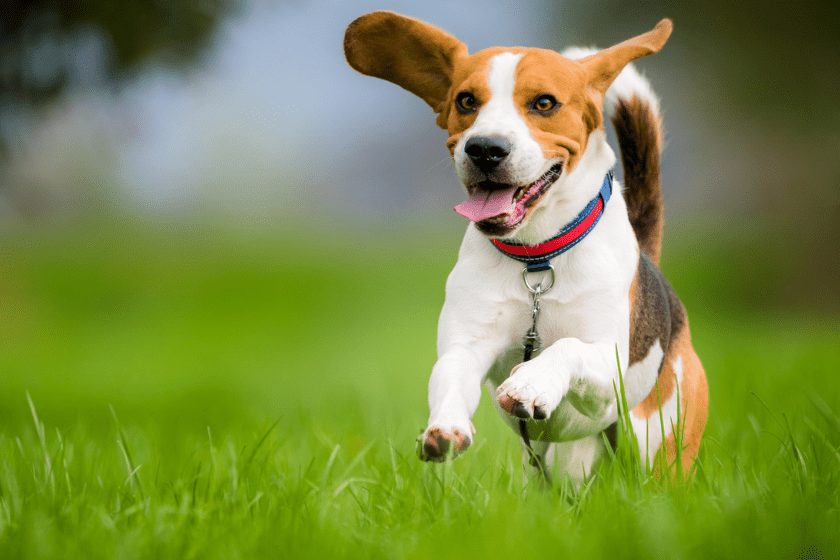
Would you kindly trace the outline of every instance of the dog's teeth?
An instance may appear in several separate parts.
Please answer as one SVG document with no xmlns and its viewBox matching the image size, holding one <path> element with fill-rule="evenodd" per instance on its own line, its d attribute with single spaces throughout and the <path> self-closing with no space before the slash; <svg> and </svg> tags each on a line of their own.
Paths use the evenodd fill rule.
<svg viewBox="0 0 840 560">
<path fill-rule="evenodd" d="M 514 196 L 514 199 L 518 201 L 520 200 L 525 191 L 524 187 L 519 187 L 516 192 Z"/>
</svg>

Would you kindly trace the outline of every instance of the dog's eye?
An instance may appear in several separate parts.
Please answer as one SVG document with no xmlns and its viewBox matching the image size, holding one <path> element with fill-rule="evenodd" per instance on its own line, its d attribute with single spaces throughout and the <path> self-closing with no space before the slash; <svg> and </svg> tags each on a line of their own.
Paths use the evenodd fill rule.
<svg viewBox="0 0 840 560">
<path fill-rule="evenodd" d="M 545 113 L 552 112 L 552 110 L 561 106 L 553 96 L 548 94 L 544 94 L 535 99 L 533 103 L 533 109 L 537 112 L 541 113 Z"/>
<path fill-rule="evenodd" d="M 474 110 L 477 105 L 477 101 L 471 93 L 467 92 L 460 92 L 456 98 L 456 105 L 459 110 L 463 112 L 470 112 Z"/>
</svg>

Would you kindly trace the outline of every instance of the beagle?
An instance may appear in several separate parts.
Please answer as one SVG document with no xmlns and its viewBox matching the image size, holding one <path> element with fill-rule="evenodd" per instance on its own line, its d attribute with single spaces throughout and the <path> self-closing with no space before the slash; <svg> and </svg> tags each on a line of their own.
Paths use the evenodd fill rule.
<svg viewBox="0 0 840 560">
<path fill-rule="evenodd" d="M 384 10 L 362 16 L 348 25 L 343 46 L 348 64 L 361 73 L 391 81 L 423 99 L 437 113 L 437 125 L 448 131 L 447 145 L 468 199 L 455 210 L 470 221 L 454 268 L 448 278 L 437 338 L 438 357 L 429 382 L 430 421 L 421 438 L 421 458 L 435 462 L 466 451 L 476 431 L 471 421 L 485 382 L 501 414 L 515 429 L 520 421 L 533 440 L 533 452 L 550 469 L 579 482 L 607 452 L 622 411 L 616 396 L 620 368 L 626 400 L 642 463 L 673 475 L 678 457 L 686 474 L 695 460 L 707 417 L 708 391 L 704 370 L 692 346 L 685 309 L 658 268 L 663 223 L 659 165 L 662 131 L 658 100 L 647 81 L 628 63 L 659 51 L 673 30 L 671 20 L 663 19 L 652 30 L 604 50 L 570 49 L 563 53 L 533 48 L 490 48 L 470 55 L 465 44 L 434 26 Z M 605 138 L 603 105 L 611 107 L 625 174 L 624 192 L 611 176 L 616 157 Z M 542 344 L 523 358 L 523 335 L 535 326 Z"/>
</svg>

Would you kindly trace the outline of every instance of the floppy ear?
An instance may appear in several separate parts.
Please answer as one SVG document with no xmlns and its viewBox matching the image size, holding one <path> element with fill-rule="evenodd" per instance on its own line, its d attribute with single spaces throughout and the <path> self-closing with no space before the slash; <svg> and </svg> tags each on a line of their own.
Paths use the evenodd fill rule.
<svg viewBox="0 0 840 560">
<path fill-rule="evenodd" d="M 385 11 L 378 11 L 361 16 L 348 26 L 344 39 L 345 56 L 350 66 L 363 74 L 391 81 L 423 99 L 439 114 L 437 122 L 441 128 L 446 128 L 448 92 L 451 86 L 455 61 L 468 55 L 466 45 L 437 28 L 415 19 Z"/>
<path fill-rule="evenodd" d="M 671 20 L 666 18 L 662 20 L 650 31 L 603 50 L 596 54 L 579 60 L 584 66 L 588 74 L 589 85 L 603 96 L 611 84 L 626 65 L 635 59 L 658 52 L 666 42 L 672 31 L 673 25 Z"/>
</svg>

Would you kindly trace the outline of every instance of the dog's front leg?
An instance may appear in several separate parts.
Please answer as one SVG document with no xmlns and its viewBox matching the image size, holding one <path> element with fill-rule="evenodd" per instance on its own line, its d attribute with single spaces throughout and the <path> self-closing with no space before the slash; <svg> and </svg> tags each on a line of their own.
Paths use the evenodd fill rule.
<svg viewBox="0 0 840 560">
<path fill-rule="evenodd" d="M 565 338 L 557 341 L 530 362 L 520 364 L 513 369 L 509 378 L 500 385 L 497 391 L 498 404 L 511 415 L 526 418 L 543 419 L 549 417 L 564 397 L 571 403 L 581 414 L 593 419 L 612 422 L 617 415 L 613 382 L 618 380 L 615 345 L 606 343 L 585 343 L 575 338 Z M 621 363 L 626 364 L 627 349 L 620 350 Z"/>
<path fill-rule="evenodd" d="M 459 345 L 450 347 L 439 359 L 433 368 L 429 384 L 429 402 L 430 414 L 428 426 L 422 437 L 422 459 L 430 461 L 443 461 L 450 452 L 454 455 L 461 453 L 471 445 L 475 429 L 471 421 L 479 402 L 481 393 L 481 383 L 493 360 L 493 356 L 488 352 L 483 352 L 479 349 Z"/>
</svg>

